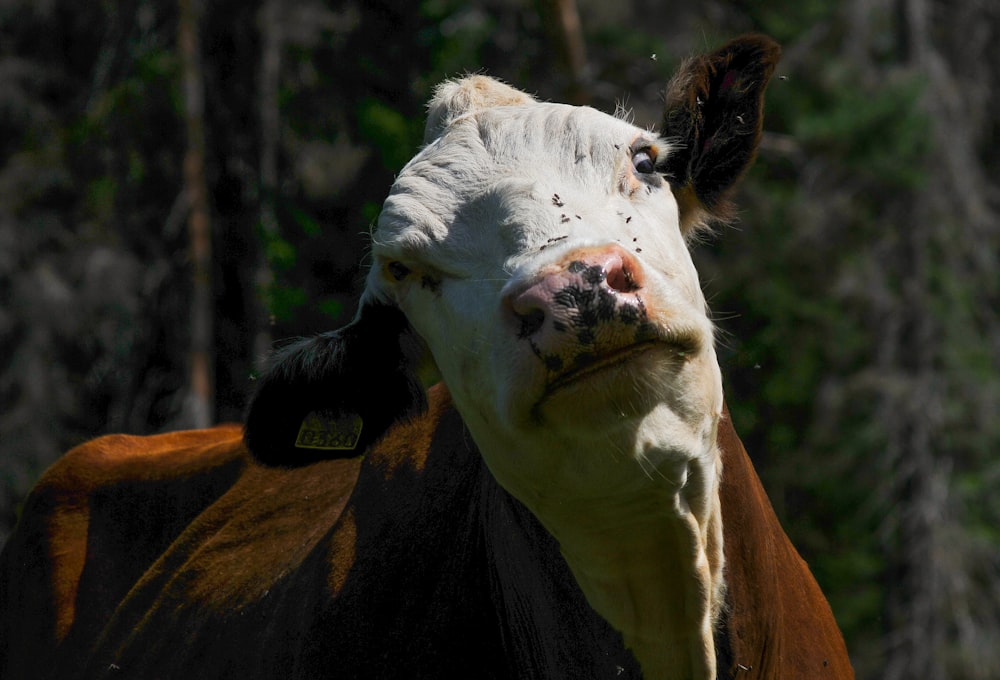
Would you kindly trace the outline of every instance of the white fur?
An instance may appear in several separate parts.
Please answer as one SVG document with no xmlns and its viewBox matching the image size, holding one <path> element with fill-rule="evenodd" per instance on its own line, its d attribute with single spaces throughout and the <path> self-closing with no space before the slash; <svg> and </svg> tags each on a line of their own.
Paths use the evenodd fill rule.
<svg viewBox="0 0 1000 680">
<path fill-rule="evenodd" d="M 677 204 L 667 183 L 643 180 L 633 171 L 630 149 L 649 144 L 668 154 L 670 145 L 648 132 L 593 109 L 543 103 L 481 75 L 444 84 L 430 105 L 426 147 L 402 170 L 384 206 L 374 238 L 374 263 L 365 295 L 397 303 L 424 340 L 483 456 L 500 483 L 532 510 L 559 541 L 569 565 L 592 605 L 621 631 L 649 678 L 713 678 L 716 670 L 712 631 L 723 597 L 721 520 L 718 496 L 720 462 L 714 439 L 722 405 L 721 383 L 705 301 L 680 226 Z M 545 397 L 546 372 L 525 342 L 518 340 L 502 303 L 503 294 L 581 247 L 621 245 L 639 261 L 646 280 L 640 293 L 653 323 L 697 337 L 699 349 L 681 356 L 666 346 Z M 399 282 L 388 265 L 398 261 L 414 272 Z"/>
</svg>

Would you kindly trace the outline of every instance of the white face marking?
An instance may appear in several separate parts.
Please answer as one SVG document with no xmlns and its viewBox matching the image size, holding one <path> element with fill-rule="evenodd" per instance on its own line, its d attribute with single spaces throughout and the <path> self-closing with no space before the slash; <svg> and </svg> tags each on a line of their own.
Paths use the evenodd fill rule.
<svg viewBox="0 0 1000 680">
<path fill-rule="evenodd" d="M 369 280 L 369 293 L 395 300 L 427 344 L 439 370 L 482 449 L 485 441 L 551 444 L 595 438 L 611 447 L 606 455 L 645 456 L 635 449 L 654 451 L 658 427 L 649 433 L 638 426 L 647 415 L 668 411 L 671 417 L 657 416 L 676 440 L 667 449 L 703 447 L 708 415 L 721 409 L 721 391 L 703 295 L 678 221 L 677 206 L 668 185 L 655 171 L 656 156 L 669 153 L 669 145 L 650 133 L 592 109 L 534 102 L 479 110 L 459 118 L 402 170 L 385 204 L 374 239 L 375 266 Z M 638 332 L 615 319 L 595 331 L 608 338 L 601 344 L 545 353 L 524 336 L 523 323 L 511 313 L 509 299 L 520 288 L 591 253 L 617 247 L 628 257 L 629 275 L 643 279 L 636 293 L 645 314 L 644 329 Z M 513 474 L 527 487 L 538 486 L 521 456 L 509 454 L 509 464 L 483 451 L 501 482 Z M 569 370 L 589 360 L 585 353 L 598 355 L 589 370 Z M 661 461 L 642 459 L 650 475 Z"/>
</svg>

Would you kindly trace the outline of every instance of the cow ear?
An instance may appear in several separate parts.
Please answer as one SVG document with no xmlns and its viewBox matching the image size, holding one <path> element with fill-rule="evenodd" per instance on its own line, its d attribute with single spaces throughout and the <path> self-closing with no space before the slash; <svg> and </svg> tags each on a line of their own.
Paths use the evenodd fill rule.
<svg viewBox="0 0 1000 680">
<path fill-rule="evenodd" d="M 732 40 L 715 52 L 690 59 L 683 63 L 667 87 L 661 133 L 673 146 L 665 164 L 665 173 L 677 198 L 681 214 L 681 226 L 687 234 L 714 221 L 729 219 L 732 209 L 727 195 L 753 161 L 762 133 L 764 92 L 780 56 L 780 46 L 767 36 L 747 35 Z"/>
<path fill-rule="evenodd" d="M 353 322 L 344 328 L 297 341 L 276 351 L 259 380 L 246 417 L 244 438 L 250 452 L 264 464 L 287 466 L 300 465 L 322 458 L 359 456 L 395 422 L 422 412 L 426 407 L 426 396 L 415 369 L 422 350 L 422 343 L 413 332 L 405 317 L 396 307 L 377 303 L 367 303 L 362 306 Z"/>
<path fill-rule="evenodd" d="M 488 76 L 474 75 L 452 80 L 446 81 L 437 86 L 433 97 L 428 105 L 428 116 L 423 143 L 427 144 L 438 138 L 453 121 L 462 116 L 476 111 L 499 106 L 528 104 L 536 101 L 530 95 Z"/>
</svg>

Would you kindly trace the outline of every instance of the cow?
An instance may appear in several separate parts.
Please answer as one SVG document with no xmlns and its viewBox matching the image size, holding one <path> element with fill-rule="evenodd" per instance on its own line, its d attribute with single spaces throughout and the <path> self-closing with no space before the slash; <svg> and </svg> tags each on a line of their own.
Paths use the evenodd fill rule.
<svg viewBox="0 0 1000 680">
<path fill-rule="evenodd" d="M 429 106 L 424 146 L 396 178 L 372 236 L 372 263 L 353 323 L 279 349 L 260 378 L 244 424 L 150 436 L 106 436 L 81 445 L 53 465 L 37 484 L 0 559 L 0 674 L 5 678 L 671 678 L 853 678 L 845 643 L 817 583 L 780 526 L 726 410 L 711 321 L 687 245 L 702 229 L 728 216 L 731 191 L 752 161 L 761 136 L 764 91 L 781 53 L 771 38 L 749 34 L 683 64 L 667 86 L 663 118 L 655 133 L 589 108 L 547 103 L 482 74 L 439 85 Z"/>
</svg>

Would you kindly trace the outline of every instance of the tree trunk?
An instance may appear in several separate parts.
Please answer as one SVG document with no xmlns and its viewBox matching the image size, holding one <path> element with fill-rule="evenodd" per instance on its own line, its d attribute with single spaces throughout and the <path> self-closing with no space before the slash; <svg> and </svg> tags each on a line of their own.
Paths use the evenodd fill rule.
<svg viewBox="0 0 1000 680">
<path fill-rule="evenodd" d="M 200 29 L 202 6 L 200 0 L 179 0 L 178 46 L 182 65 L 183 93 L 187 135 L 187 146 L 183 167 L 183 178 L 189 209 L 188 226 L 192 289 L 188 385 L 183 418 L 190 427 L 205 427 L 213 421 L 213 394 L 214 372 L 212 348 L 213 343 L 212 236 L 205 167 L 205 147 L 204 87 L 200 45 Z"/>
<path fill-rule="evenodd" d="M 266 244 L 273 238 L 278 236 L 278 225 L 275 208 L 275 201 L 278 188 L 278 168 L 281 122 L 278 96 L 284 40 L 284 31 L 282 19 L 283 7 L 281 0 L 265 0 L 258 19 L 261 42 L 260 82 L 258 95 L 260 123 L 259 211 L 258 246 L 255 266 L 256 314 L 253 344 L 254 369 L 262 369 L 271 350 L 271 317 L 267 302 L 267 294 L 273 283 L 273 277 L 266 253 Z"/>
<path fill-rule="evenodd" d="M 590 102 L 586 45 L 576 0 L 539 0 L 539 10 L 543 23 L 548 26 L 551 38 L 569 78 L 564 96 L 567 103 L 584 105 Z"/>
<path fill-rule="evenodd" d="M 1000 621 L 996 597 L 999 559 L 982 553 L 967 513 L 975 517 L 990 501 L 956 485 L 955 470 L 981 468 L 993 454 L 984 438 L 966 437 L 965 432 L 989 433 L 991 416 L 983 417 L 977 403 L 989 403 L 990 387 L 964 377 L 963 347 L 996 344 L 997 326 L 989 317 L 991 291 L 996 292 L 997 250 L 1000 216 L 989 198 L 998 190 L 976 153 L 989 137 L 989 98 L 1000 82 L 997 61 L 969 46 L 988 37 L 998 26 L 992 3 L 972 3 L 963 13 L 937 0 L 892 0 L 900 66 L 924 82 L 922 105 L 933 133 L 926 185 L 895 202 L 895 225 L 883 261 L 886 280 L 896 280 L 899 292 L 896 307 L 886 311 L 878 362 L 882 374 L 899 379 L 894 389 L 888 380 L 880 401 L 889 446 L 884 457 L 888 515 L 885 534 L 887 641 L 883 679 L 995 678 Z M 967 300 L 975 301 L 966 313 Z"/>
</svg>

